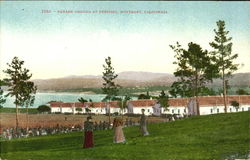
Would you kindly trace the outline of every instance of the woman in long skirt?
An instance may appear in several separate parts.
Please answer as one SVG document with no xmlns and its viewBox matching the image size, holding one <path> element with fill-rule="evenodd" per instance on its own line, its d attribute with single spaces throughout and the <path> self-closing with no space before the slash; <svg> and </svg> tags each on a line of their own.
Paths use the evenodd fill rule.
<svg viewBox="0 0 250 160">
<path fill-rule="evenodd" d="M 114 143 L 124 143 L 125 141 L 125 139 L 124 134 L 122 129 L 123 127 L 123 122 L 121 118 L 115 118 L 113 124 L 113 128 L 115 133 L 114 136 Z"/>
<path fill-rule="evenodd" d="M 143 136 L 149 135 L 149 133 L 147 129 L 146 118 L 145 113 L 144 115 L 145 110 L 144 109 L 140 110 L 142 111 L 142 113 L 140 121 L 140 130 Z"/>
<path fill-rule="evenodd" d="M 90 117 L 91 116 L 87 117 L 87 121 L 84 122 L 84 141 L 83 148 L 90 148 L 94 147 L 93 135 L 93 131 L 94 127 L 92 120 L 91 122 L 92 118 Z"/>
</svg>

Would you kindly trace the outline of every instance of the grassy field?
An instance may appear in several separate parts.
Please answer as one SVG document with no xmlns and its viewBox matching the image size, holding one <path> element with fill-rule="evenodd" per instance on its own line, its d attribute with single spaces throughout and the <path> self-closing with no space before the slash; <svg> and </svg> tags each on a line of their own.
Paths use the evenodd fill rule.
<svg viewBox="0 0 250 160">
<path fill-rule="evenodd" d="M 243 112 L 239 113 L 234 113 L 222 114 L 194 117 L 166 123 L 150 124 L 148 127 L 150 135 L 145 137 L 139 136 L 138 127 L 125 128 L 124 130 L 127 142 L 126 144 L 112 144 L 113 130 L 98 131 L 94 132 L 95 140 L 95 148 L 87 149 L 82 149 L 83 134 L 79 132 L 74 133 L 31 138 L 8 141 L 1 141 L 1 158 L 9 160 L 94 160 L 135 160 L 139 159 L 148 160 L 214 160 L 242 158 L 247 158 L 249 154 L 250 136 L 249 124 L 250 120 L 250 112 Z"/>
<path fill-rule="evenodd" d="M 10 108 L 2 107 L 4 108 L 0 108 L 0 113 L 16 113 L 16 108 Z M 31 115 L 32 114 L 38 113 L 37 108 L 29 108 L 28 111 Z M 26 113 L 26 108 L 18 108 L 20 114 L 21 113 Z"/>
</svg>

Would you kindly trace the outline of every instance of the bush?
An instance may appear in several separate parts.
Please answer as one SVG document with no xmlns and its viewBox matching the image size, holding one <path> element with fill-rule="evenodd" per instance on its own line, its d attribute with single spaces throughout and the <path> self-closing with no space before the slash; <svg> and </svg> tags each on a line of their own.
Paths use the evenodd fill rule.
<svg viewBox="0 0 250 160">
<path fill-rule="evenodd" d="M 41 105 L 37 108 L 38 112 L 42 113 L 46 112 L 50 112 L 51 110 L 51 108 L 49 106 L 45 105 Z"/>
</svg>

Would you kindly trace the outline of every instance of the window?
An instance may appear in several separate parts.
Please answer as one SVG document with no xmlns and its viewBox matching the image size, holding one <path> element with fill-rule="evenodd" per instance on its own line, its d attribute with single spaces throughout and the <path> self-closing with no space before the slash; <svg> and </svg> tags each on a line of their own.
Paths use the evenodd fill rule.
<svg viewBox="0 0 250 160">
<path fill-rule="evenodd" d="M 184 109 L 184 113 L 186 113 L 186 109 Z"/>
<path fill-rule="evenodd" d="M 236 108 L 236 112 L 238 112 L 238 108 Z"/>
<path fill-rule="evenodd" d="M 230 108 L 230 112 L 232 112 L 232 108 Z"/>
<path fill-rule="evenodd" d="M 248 107 L 248 111 L 250 111 L 250 107 Z"/>
<path fill-rule="evenodd" d="M 242 108 L 242 111 L 244 111 L 244 108 Z"/>
<path fill-rule="evenodd" d="M 213 113 L 213 109 L 210 109 L 210 113 Z"/>
<path fill-rule="evenodd" d="M 180 109 L 178 109 L 178 114 L 180 114 Z"/>
<path fill-rule="evenodd" d="M 148 109 L 148 112 L 150 112 L 150 109 Z"/>
<path fill-rule="evenodd" d="M 172 108 L 172 113 L 174 113 L 174 110 Z"/>
<path fill-rule="evenodd" d="M 217 113 L 219 113 L 219 108 L 217 108 Z"/>
</svg>

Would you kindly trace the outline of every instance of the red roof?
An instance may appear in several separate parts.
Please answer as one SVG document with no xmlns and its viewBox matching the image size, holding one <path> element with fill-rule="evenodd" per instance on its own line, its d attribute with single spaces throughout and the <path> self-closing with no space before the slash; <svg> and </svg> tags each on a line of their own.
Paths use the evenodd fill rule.
<svg viewBox="0 0 250 160">
<path fill-rule="evenodd" d="M 110 105 L 110 107 L 113 108 L 119 108 L 118 101 L 113 101 L 111 102 L 86 102 L 83 104 L 79 102 L 73 103 L 53 102 L 50 103 L 50 106 L 53 107 L 74 107 L 72 106 L 79 107 L 85 107 L 102 108 L 106 108 L 109 103 Z M 199 97 L 199 103 L 200 107 L 205 106 L 214 106 L 223 105 L 223 97 L 221 96 L 207 96 L 205 97 Z M 129 103 L 133 105 L 135 107 L 139 107 L 154 106 L 157 102 L 157 100 L 153 99 L 154 100 L 145 99 L 143 100 L 132 100 L 127 103 Z M 235 101 L 239 102 L 240 105 L 245 104 L 250 104 L 250 96 L 248 95 L 244 95 L 246 96 L 227 96 L 227 104 L 230 105 L 231 103 L 231 101 Z M 177 107 L 178 106 L 187 106 L 188 102 L 194 98 L 170 98 L 169 101 L 169 106 Z"/>
<path fill-rule="evenodd" d="M 86 102 L 84 103 L 84 107 L 97 108 L 106 108 L 108 105 L 109 104 L 111 108 L 119 108 L 118 103 L 117 101 L 114 101 L 110 102 Z"/>
<path fill-rule="evenodd" d="M 50 102 L 49 105 L 50 103 L 50 107 L 60 107 L 60 105 L 64 102 Z"/>
<path fill-rule="evenodd" d="M 175 107 L 180 106 L 186 106 L 189 101 L 189 99 L 187 98 L 170 98 L 168 103 L 170 107 L 171 106 L 177 106 Z"/>
<path fill-rule="evenodd" d="M 198 97 L 200 107 L 204 106 L 213 106 L 224 105 L 223 97 L 221 96 L 208 96 L 204 97 Z M 187 106 L 188 102 L 192 99 L 195 99 L 193 98 L 169 98 L 169 103 L 168 101 L 169 106 L 175 107 L 182 106 Z M 239 102 L 240 105 L 245 104 L 250 104 L 250 96 L 227 96 L 227 104 L 230 105 L 231 103 L 231 101 L 235 101 Z M 148 100 L 138 100 L 130 101 L 128 102 L 134 106 L 132 107 L 139 107 L 154 106 L 157 101 L 158 100 L 152 100 L 146 99 Z"/>
<path fill-rule="evenodd" d="M 141 107 L 146 106 L 144 107 L 149 106 L 154 106 L 156 104 L 157 100 L 153 100 L 144 99 L 140 100 L 133 100 L 128 102 L 128 103 L 133 105 L 133 107 Z"/>
<path fill-rule="evenodd" d="M 224 101 L 222 96 L 212 96 L 208 97 L 199 97 L 199 104 L 202 106 L 209 106 L 224 105 Z M 230 105 L 232 101 L 236 101 L 239 102 L 240 105 L 245 104 L 250 104 L 250 96 L 227 96 L 226 99 L 227 104 Z"/>
<path fill-rule="evenodd" d="M 62 102 L 61 107 L 73 107 L 74 103 L 63 103 Z"/>
<path fill-rule="evenodd" d="M 78 107 L 83 108 L 84 106 L 84 104 L 79 102 L 76 102 L 75 105 L 75 107 Z"/>
</svg>

